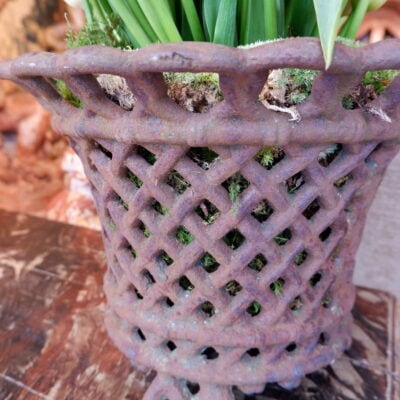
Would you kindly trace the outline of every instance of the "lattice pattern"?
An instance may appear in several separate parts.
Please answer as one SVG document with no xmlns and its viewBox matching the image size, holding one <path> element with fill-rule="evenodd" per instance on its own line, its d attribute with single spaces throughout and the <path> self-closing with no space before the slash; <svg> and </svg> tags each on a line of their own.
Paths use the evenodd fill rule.
<svg viewBox="0 0 400 400">
<path fill-rule="evenodd" d="M 400 78 L 394 81 L 384 94 L 369 105 L 383 110 L 391 123 L 363 110 L 343 111 L 340 100 L 367 70 L 377 68 L 400 68 L 399 43 L 395 41 L 360 49 L 349 49 L 339 46 L 330 72 L 321 72 L 307 101 L 298 108 L 303 120 L 299 123 L 288 122 L 286 116 L 265 109 L 256 99 L 270 69 L 279 67 L 324 68 L 318 42 L 307 38 L 273 43 L 247 51 L 203 44 L 181 44 L 154 46 L 132 53 L 103 48 L 79 49 L 60 55 L 30 55 L 13 62 L 0 64 L 0 77 L 12 79 L 41 97 L 43 103 L 55 113 L 54 122 L 58 129 L 72 138 L 72 144 L 83 160 L 103 222 L 103 231 L 109 268 L 104 281 L 109 303 L 106 321 L 112 338 L 134 363 L 154 368 L 160 373 L 146 398 L 189 398 L 195 394 L 201 399 L 232 397 L 225 385 L 237 385 L 246 392 L 260 391 L 265 382 L 279 382 L 290 388 L 305 374 L 329 363 L 349 345 L 354 288 L 351 281 L 355 252 L 358 246 L 366 213 L 386 166 L 398 150 Z M 218 71 L 225 100 L 203 115 L 185 112 L 167 98 L 161 71 Z M 100 73 L 116 73 L 126 79 L 136 98 L 135 108 L 130 113 L 108 100 L 93 77 Z M 63 79 L 84 104 L 83 110 L 73 109 L 52 90 L 52 78 Z M 260 164 L 259 152 L 265 146 L 279 146 L 279 156 L 267 168 Z M 198 156 L 206 150 L 209 157 L 205 160 Z M 239 188 L 233 197 L 231 186 Z"/>
<path fill-rule="evenodd" d="M 354 265 L 341 254 L 347 250 L 343 240 L 353 215 L 350 201 L 361 188 L 366 178 L 376 174 L 376 165 L 370 161 L 382 151 L 375 141 L 362 146 L 343 145 L 337 157 L 328 165 L 317 159 L 326 146 L 286 146 L 285 157 L 269 171 L 254 159 L 261 148 L 253 146 L 234 148 L 228 146 L 212 147 L 218 157 L 205 171 L 188 157 L 191 148 L 162 145 L 148 145 L 129 148 L 119 143 L 101 141 L 101 147 L 95 142 L 86 142 L 90 169 L 88 173 L 105 222 L 104 233 L 107 244 L 110 270 L 105 281 L 111 307 L 117 312 L 108 317 L 116 325 L 124 325 L 125 332 L 115 334 L 117 343 L 135 350 L 135 361 L 161 370 L 157 360 L 166 358 L 165 373 L 174 365 L 173 369 L 190 380 L 231 384 L 254 384 L 265 381 L 288 380 L 305 360 L 315 359 L 324 364 L 348 345 L 349 335 L 342 336 L 348 327 L 348 317 L 342 319 L 352 306 L 353 288 L 348 278 Z M 236 202 L 232 202 L 226 189 L 221 186 L 227 179 L 239 172 L 249 183 Z M 206 201 L 218 209 L 219 216 L 210 224 L 195 211 Z M 174 191 L 167 183 L 171 172 L 178 173 L 187 184 L 184 193 Z M 194 239 L 188 244 L 183 244 L 176 238 L 176 231 L 184 226 Z M 255 218 L 257 206 L 266 201 L 271 211 L 266 220 Z M 235 249 L 226 244 L 226 237 L 233 232 L 241 234 L 243 242 Z M 286 182 L 300 173 L 304 182 L 294 193 Z M 284 242 L 277 240 L 284 230 L 291 230 L 291 239 Z M 133 174 L 143 183 L 139 188 L 128 178 Z M 153 166 L 142 157 L 152 154 L 155 161 Z M 280 294 L 272 289 L 278 280 L 282 286 Z M 183 365 L 199 365 L 191 373 Z M 163 214 L 153 208 L 156 202 L 162 206 Z M 204 260 L 204 254 L 213 256 L 208 265 Z M 159 335 L 160 325 L 167 334 Z M 342 276 L 338 275 L 338 270 L 348 271 Z M 345 292 L 345 296 L 336 294 L 338 290 Z"/>
</svg>

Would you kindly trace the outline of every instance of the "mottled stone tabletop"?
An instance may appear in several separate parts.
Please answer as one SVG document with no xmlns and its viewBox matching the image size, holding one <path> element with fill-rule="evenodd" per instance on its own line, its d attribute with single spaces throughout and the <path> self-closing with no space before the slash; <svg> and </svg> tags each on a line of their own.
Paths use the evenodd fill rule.
<svg viewBox="0 0 400 400">
<path fill-rule="evenodd" d="M 140 400 L 154 374 L 141 372 L 131 366 L 108 339 L 103 323 L 104 297 L 102 291 L 102 278 L 105 268 L 101 239 L 98 232 L 28 216 L 0 211 L 0 400 L 42 399 L 101 400 Z M 267 385 L 263 394 L 253 397 L 245 396 L 237 391 L 237 399 L 331 400 L 376 399 L 400 400 L 400 390 L 399 353 L 396 357 L 395 343 L 399 343 L 395 314 L 396 302 L 394 297 L 387 293 L 369 289 L 359 288 L 354 314 L 355 320 L 352 347 L 344 356 L 331 366 L 308 376 L 299 388 L 291 392 L 274 385 Z"/>
</svg>

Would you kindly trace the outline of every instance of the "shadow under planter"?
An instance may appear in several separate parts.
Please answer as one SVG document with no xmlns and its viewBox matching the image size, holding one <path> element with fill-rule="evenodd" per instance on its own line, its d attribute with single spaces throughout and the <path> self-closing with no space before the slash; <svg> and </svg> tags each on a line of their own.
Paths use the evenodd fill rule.
<svg viewBox="0 0 400 400">
<path fill-rule="evenodd" d="M 58 131 L 69 136 L 85 167 L 102 221 L 108 268 L 105 278 L 105 290 L 108 300 L 106 323 L 110 336 L 133 364 L 157 370 L 158 374 L 145 395 L 145 399 L 188 399 L 195 390 L 198 399 L 233 399 L 231 386 L 236 385 L 245 393 L 261 392 L 266 382 L 277 382 L 286 389 L 298 386 L 305 375 L 331 363 L 350 347 L 352 318 L 355 290 L 352 280 L 355 253 L 360 242 L 366 214 L 387 165 L 399 149 L 400 78 L 395 79 L 382 95 L 368 105 L 368 109 L 343 110 L 342 99 L 361 79 L 366 71 L 377 69 L 400 69 L 400 41 L 393 40 L 361 48 L 337 46 L 332 65 L 326 72 L 318 40 L 291 39 L 244 50 L 203 43 L 189 43 L 154 45 L 135 52 L 126 52 L 103 47 L 74 49 L 61 54 L 31 54 L 0 65 L 0 78 L 11 79 L 34 93 L 53 114 L 53 123 Z M 268 110 L 257 100 L 270 69 L 289 68 L 320 69 L 309 98 L 297 108 L 301 121 L 288 121 L 288 115 Z M 218 72 L 224 100 L 205 114 L 190 113 L 180 108 L 167 97 L 162 72 Z M 124 77 L 137 102 L 132 111 L 124 110 L 107 97 L 96 81 L 97 74 L 112 74 Z M 53 85 L 54 78 L 63 80 L 84 105 L 76 109 L 59 96 Z M 259 153 L 267 147 L 279 148 L 279 156 L 268 168 L 260 162 Z M 190 155 L 205 147 L 216 155 L 206 168 Z M 242 183 L 234 198 L 226 187 L 237 180 Z"/>
</svg>

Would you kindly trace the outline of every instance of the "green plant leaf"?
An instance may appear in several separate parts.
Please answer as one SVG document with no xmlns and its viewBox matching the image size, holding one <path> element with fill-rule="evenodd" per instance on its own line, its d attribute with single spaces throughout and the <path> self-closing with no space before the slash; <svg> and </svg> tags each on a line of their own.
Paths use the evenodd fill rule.
<svg viewBox="0 0 400 400">
<path fill-rule="evenodd" d="M 276 0 L 277 16 L 277 18 L 278 38 L 282 38 L 286 36 L 285 33 L 285 0 Z"/>
<path fill-rule="evenodd" d="M 287 36 L 311 36 L 316 22 L 316 18 L 313 0 L 292 0 L 288 2 L 287 7 L 285 11 L 285 25 Z"/>
<path fill-rule="evenodd" d="M 219 7 L 222 0 L 203 0 L 203 23 L 205 27 L 205 31 L 207 40 L 213 43 L 214 39 L 215 26 L 217 19 Z"/>
<path fill-rule="evenodd" d="M 86 18 L 89 24 L 93 24 L 93 14 L 91 6 L 89 0 L 83 0 L 82 2 L 84 11 L 85 11 Z"/>
<path fill-rule="evenodd" d="M 338 26 L 341 14 L 342 7 L 344 0 L 313 0 L 316 16 L 319 34 L 323 53 L 325 61 L 326 70 L 329 67 L 332 61 L 335 40 L 337 33 Z"/>
<path fill-rule="evenodd" d="M 277 13 L 277 7 L 276 0 L 264 0 L 263 5 L 264 3 L 264 15 L 265 31 L 266 39 L 269 40 L 276 39 L 278 36 Z"/>
<path fill-rule="evenodd" d="M 352 39 L 354 39 L 356 35 L 358 29 L 367 11 L 369 4 L 370 0 L 358 0 L 357 2 L 353 2 L 354 6 L 351 12 L 343 26 L 340 32 L 340 36 Z"/>
<path fill-rule="evenodd" d="M 213 42 L 223 44 L 229 46 L 235 46 L 237 42 L 236 27 L 237 0 L 221 0 L 218 10 L 217 19 L 215 25 L 215 30 L 214 35 Z"/>
<path fill-rule="evenodd" d="M 142 26 L 140 22 L 136 17 L 129 6 L 125 1 L 119 0 L 109 0 L 109 4 L 117 15 L 119 15 L 124 24 L 126 28 L 126 32 L 128 35 L 132 43 L 136 47 L 143 47 L 152 43 L 153 41 L 145 31 Z"/>
<path fill-rule="evenodd" d="M 172 14 L 168 0 L 137 0 L 139 5 L 151 26 L 156 34 L 159 41 L 162 42 L 177 42 L 182 40 L 182 39 L 176 27 L 175 22 L 172 17 Z"/>
<path fill-rule="evenodd" d="M 183 9 L 187 19 L 188 24 L 194 40 L 197 41 L 204 41 L 205 37 L 203 31 L 200 20 L 197 13 L 196 7 L 193 0 L 181 0 Z"/>
<path fill-rule="evenodd" d="M 264 14 L 264 9 L 263 0 L 238 0 L 239 28 L 239 43 L 242 45 L 251 44 L 256 42 L 265 40 L 265 24 L 262 18 L 259 17 Z"/>
</svg>

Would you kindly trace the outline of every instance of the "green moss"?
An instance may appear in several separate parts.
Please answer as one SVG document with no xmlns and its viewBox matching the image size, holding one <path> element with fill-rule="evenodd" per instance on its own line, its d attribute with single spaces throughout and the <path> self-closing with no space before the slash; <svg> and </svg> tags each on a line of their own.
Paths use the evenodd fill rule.
<svg viewBox="0 0 400 400">
<path fill-rule="evenodd" d="M 232 203 L 236 203 L 238 200 L 241 193 L 249 186 L 249 182 L 238 172 L 237 173 L 225 181 L 222 185 L 228 192 L 229 193 L 229 197 Z"/>
<path fill-rule="evenodd" d="M 257 153 L 256 158 L 259 163 L 265 167 L 271 167 L 274 161 L 274 154 L 275 152 L 273 147 L 269 146 L 263 148 Z"/>
<path fill-rule="evenodd" d="M 239 282 L 238 282 L 235 280 L 231 280 L 225 285 L 225 289 L 231 296 L 235 296 L 243 289 Z"/>
<path fill-rule="evenodd" d="M 155 200 L 152 204 L 152 208 L 158 212 L 159 214 L 163 215 L 167 215 L 169 214 L 169 210 L 159 202 Z"/>
<path fill-rule="evenodd" d="M 304 263 L 308 256 L 308 254 L 306 250 L 304 250 L 298 254 L 297 255 L 295 258 L 295 263 L 298 267 L 299 266 Z"/>
<path fill-rule="evenodd" d="M 285 283 L 285 280 L 281 278 L 278 279 L 270 284 L 270 288 L 273 293 L 277 296 L 278 296 L 283 292 L 283 288 Z"/>
<path fill-rule="evenodd" d="M 191 186 L 190 183 L 185 180 L 181 174 L 180 174 L 175 170 L 171 172 L 167 178 L 166 183 L 174 189 L 178 194 L 182 194 Z"/>
<path fill-rule="evenodd" d="M 111 230 L 115 230 L 116 229 L 116 225 L 114 221 L 110 219 L 109 224 L 109 226 Z"/>
<path fill-rule="evenodd" d="M 83 102 L 72 92 L 64 81 L 58 79 L 54 79 L 55 84 L 57 92 L 59 93 L 61 97 L 67 101 L 72 105 L 78 108 L 82 108 L 83 106 Z"/>
<path fill-rule="evenodd" d="M 182 288 L 183 289 L 188 291 L 192 291 L 195 287 L 186 276 L 182 276 L 179 280 L 179 284 Z"/>
<path fill-rule="evenodd" d="M 215 272 L 218 268 L 220 264 L 216 261 L 216 260 L 211 254 L 207 252 L 203 256 L 200 260 L 200 263 L 207 272 L 210 273 Z"/>
<path fill-rule="evenodd" d="M 146 238 L 150 238 L 151 237 L 151 233 L 147 227 L 142 223 L 141 223 L 139 227 L 139 228 L 142 232 L 143 234 Z"/>
<path fill-rule="evenodd" d="M 127 210 L 129 210 L 129 206 L 128 203 L 121 198 L 119 198 L 119 203 Z"/>
<path fill-rule="evenodd" d="M 274 238 L 274 241 L 280 246 L 282 246 L 286 244 L 292 237 L 292 233 L 290 229 L 288 228 L 287 228 Z"/>
<path fill-rule="evenodd" d="M 252 316 L 255 316 L 259 314 L 261 311 L 261 305 L 258 301 L 254 301 L 247 307 L 246 311 Z"/>
<path fill-rule="evenodd" d="M 77 33 L 72 32 L 72 30 L 67 31 L 66 40 L 68 48 L 72 48 L 91 45 L 103 45 L 118 48 L 132 49 L 131 45 L 125 33 L 121 28 L 120 18 L 114 15 L 111 15 L 106 23 L 103 24 L 96 22 L 92 24 L 87 24 Z"/>
<path fill-rule="evenodd" d="M 176 232 L 176 239 L 183 244 L 186 245 L 190 244 L 194 239 L 194 238 L 187 229 L 182 226 L 178 227 L 178 228 Z"/>
<path fill-rule="evenodd" d="M 197 73 L 187 72 L 164 72 L 164 79 L 167 84 L 179 83 L 191 86 L 192 88 L 197 89 L 204 85 L 209 86 L 214 86 L 219 87 L 219 74 L 210 72 Z"/>
<path fill-rule="evenodd" d="M 320 71 L 304 69 L 289 68 L 284 70 L 284 80 L 283 84 L 289 87 L 288 101 L 292 104 L 299 104 L 303 102 L 309 95 L 311 93 L 312 85 L 319 72 Z"/>
<path fill-rule="evenodd" d="M 376 93 L 380 95 L 388 85 L 400 72 L 399 70 L 376 70 L 374 71 L 368 71 L 365 75 L 363 81 L 363 85 L 372 85 Z"/>
<path fill-rule="evenodd" d="M 140 188 L 143 184 L 142 180 L 139 178 L 134 174 L 130 171 L 128 171 L 127 174 L 128 179 L 133 183 L 134 183 L 137 188 Z"/>
<path fill-rule="evenodd" d="M 173 263 L 173 259 L 164 251 L 162 251 L 161 254 L 161 258 L 168 266 L 172 264 Z"/>
</svg>

